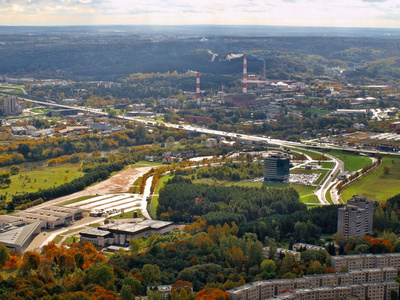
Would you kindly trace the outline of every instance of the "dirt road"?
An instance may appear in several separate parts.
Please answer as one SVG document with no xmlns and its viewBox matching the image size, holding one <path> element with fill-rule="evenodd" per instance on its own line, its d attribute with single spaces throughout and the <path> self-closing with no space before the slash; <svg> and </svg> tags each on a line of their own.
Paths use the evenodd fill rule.
<svg viewBox="0 0 400 300">
<path fill-rule="evenodd" d="M 151 169 L 151 167 L 146 167 L 134 168 L 130 166 L 125 169 L 121 171 L 104 181 L 98 183 L 94 185 L 88 187 L 84 190 L 65 196 L 51 200 L 37 206 L 33 207 L 33 209 L 46 207 L 47 206 L 54 205 L 70 200 L 78 198 L 83 196 L 98 195 L 113 193 L 121 193 L 128 192 L 131 187 L 136 180 Z"/>
</svg>

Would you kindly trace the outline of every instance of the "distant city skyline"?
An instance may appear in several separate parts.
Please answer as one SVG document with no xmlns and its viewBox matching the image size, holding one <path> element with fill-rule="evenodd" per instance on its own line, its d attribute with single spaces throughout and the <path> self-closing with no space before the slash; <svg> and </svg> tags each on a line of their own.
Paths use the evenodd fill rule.
<svg viewBox="0 0 400 300">
<path fill-rule="evenodd" d="M 203 0 L 199 1 L 181 0 L 148 0 L 144 1 L 132 0 L 2 0 L 0 4 L 0 26 L 41 26 L 74 25 L 189 25 L 203 24 L 224 25 L 264 25 L 289 26 L 359 27 L 400 28 L 400 2 L 393 0 L 268 0 Z"/>
</svg>

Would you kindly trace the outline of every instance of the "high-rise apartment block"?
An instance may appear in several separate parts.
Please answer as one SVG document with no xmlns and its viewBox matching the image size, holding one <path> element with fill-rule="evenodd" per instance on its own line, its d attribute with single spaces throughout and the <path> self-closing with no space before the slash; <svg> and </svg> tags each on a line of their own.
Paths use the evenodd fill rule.
<svg viewBox="0 0 400 300">
<path fill-rule="evenodd" d="M 373 210 L 373 201 L 367 199 L 367 198 L 355 196 L 347 201 L 347 205 L 343 207 L 338 209 L 338 220 L 337 231 L 343 233 L 346 238 L 351 237 L 357 237 L 361 238 L 366 235 L 372 232 Z"/>
<path fill-rule="evenodd" d="M 273 154 L 263 159 L 265 160 L 264 161 L 264 180 L 267 181 L 284 181 L 289 179 L 290 171 L 290 158 L 287 156 L 282 155 L 284 154 Z"/>
<path fill-rule="evenodd" d="M 14 114 L 16 110 L 16 96 L 7 96 L 4 100 L 3 112 L 5 116 L 8 116 Z"/>
</svg>

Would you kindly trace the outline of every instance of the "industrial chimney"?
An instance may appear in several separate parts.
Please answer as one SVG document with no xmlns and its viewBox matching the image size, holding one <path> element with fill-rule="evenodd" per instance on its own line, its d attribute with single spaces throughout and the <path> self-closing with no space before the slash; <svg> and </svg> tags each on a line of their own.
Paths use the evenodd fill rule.
<svg viewBox="0 0 400 300">
<path fill-rule="evenodd" d="M 197 105 L 201 106 L 200 91 L 200 73 L 198 72 L 197 71 L 196 87 L 196 97 Z"/>
<path fill-rule="evenodd" d="M 247 57 L 245 53 L 243 56 L 243 94 L 246 94 L 247 92 Z"/>
</svg>

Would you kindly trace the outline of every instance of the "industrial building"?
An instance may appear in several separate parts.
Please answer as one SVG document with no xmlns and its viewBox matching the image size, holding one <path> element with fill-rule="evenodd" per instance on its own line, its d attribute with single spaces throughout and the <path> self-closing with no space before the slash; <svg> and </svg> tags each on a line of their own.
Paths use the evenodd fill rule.
<svg viewBox="0 0 400 300">
<path fill-rule="evenodd" d="M 88 241 L 98 246 L 103 247 L 110 245 L 128 245 L 131 239 L 147 238 L 153 235 L 161 235 L 169 233 L 173 230 L 173 222 L 168 222 L 148 219 L 140 222 L 136 222 L 119 224 L 114 224 L 112 223 L 101 226 L 96 229 L 91 229 L 80 232 L 80 241 Z"/>
<path fill-rule="evenodd" d="M 290 159 L 289 157 L 282 154 L 272 154 L 265 158 L 264 159 L 264 180 L 267 181 L 285 181 L 289 179 L 290 171 Z"/>
<path fill-rule="evenodd" d="M 61 226 L 69 225 L 70 223 L 80 219 L 83 217 L 83 210 L 79 208 L 71 207 L 49 206 L 44 208 L 38 209 L 33 209 L 23 210 L 16 213 L 12 215 L 0 215 L 0 223 L 7 223 L 18 227 L 24 225 L 39 222 L 40 224 L 40 228 L 44 229 L 47 228 L 52 229 L 56 227 Z"/>
<path fill-rule="evenodd" d="M 337 232 L 343 233 L 346 238 L 351 237 L 357 237 L 361 238 L 368 234 L 372 232 L 373 214 L 373 201 L 367 199 L 367 198 L 356 196 L 352 197 L 354 198 L 348 200 L 347 205 L 338 209 L 338 219 Z"/>
<path fill-rule="evenodd" d="M 21 211 L 11 215 L 0 215 L 0 243 L 4 244 L 8 249 L 16 251 L 20 253 L 24 252 L 34 237 L 44 229 L 53 228 L 60 226 L 68 226 L 73 222 L 83 217 L 83 210 L 78 208 L 68 207 L 70 208 L 55 206 L 51 206 L 34 210 L 33 209 Z"/>
<path fill-rule="evenodd" d="M 16 223 L 12 224 L 3 222 L 0 229 L 0 243 L 4 245 L 8 249 L 19 253 L 23 253 L 29 245 L 35 236 L 41 232 L 41 226 L 40 222 L 35 222 L 30 224 L 21 225 L 25 223 Z M 21 226 L 16 226 L 20 224 Z"/>
</svg>

